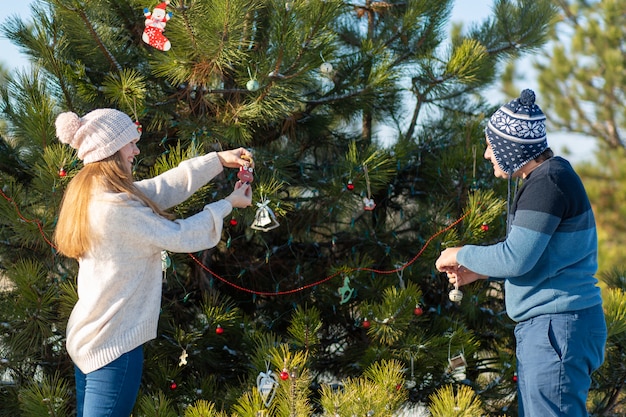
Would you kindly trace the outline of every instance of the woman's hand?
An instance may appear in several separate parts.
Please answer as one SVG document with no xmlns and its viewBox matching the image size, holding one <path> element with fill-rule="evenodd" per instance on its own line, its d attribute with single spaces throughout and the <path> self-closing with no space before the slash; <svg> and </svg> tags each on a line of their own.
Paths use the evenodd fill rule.
<svg viewBox="0 0 626 417">
<path fill-rule="evenodd" d="M 254 163 L 252 153 L 246 149 L 242 147 L 236 149 L 217 152 L 220 161 L 224 167 L 233 168 L 246 167 L 250 167 L 254 168 Z"/>
<path fill-rule="evenodd" d="M 224 199 L 230 202 L 233 208 L 244 208 L 250 206 L 252 203 L 252 190 L 250 185 L 246 183 L 242 183 L 240 180 L 235 183 L 234 191 L 228 196 Z"/>
</svg>

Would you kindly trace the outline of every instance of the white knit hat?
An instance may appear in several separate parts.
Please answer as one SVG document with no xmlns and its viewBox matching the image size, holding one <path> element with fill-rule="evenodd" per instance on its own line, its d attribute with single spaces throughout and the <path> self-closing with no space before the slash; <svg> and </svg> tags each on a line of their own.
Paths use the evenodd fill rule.
<svg viewBox="0 0 626 417">
<path fill-rule="evenodd" d="M 72 112 L 61 113 L 56 120 L 56 133 L 61 142 L 69 145 L 78 151 L 77 156 L 86 164 L 102 160 L 114 154 L 125 145 L 136 139 L 140 139 L 141 131 L 140 126 L 132 121 L 130 117 L 124 113 L 114 109 L 95 109 L 81 118 L 76 114 Z"/>
</svg>

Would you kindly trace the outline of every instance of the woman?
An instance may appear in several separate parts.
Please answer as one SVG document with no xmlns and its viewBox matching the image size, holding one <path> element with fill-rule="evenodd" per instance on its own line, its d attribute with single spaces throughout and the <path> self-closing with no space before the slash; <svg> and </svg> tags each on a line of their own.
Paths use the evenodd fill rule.
<svg viewBox="0 0 626 417">
<path fill-rule="evenodd" d="M 223 199 L 206 205 L 202 211 L 188 218 L 175 220 L 165 210 L 181 203 L 222 171 L 223 167 L 238 168 L 252 164 L 252 154 L 243 148 L 211 153 L 184 161 L 178 166 L 154 178 L 135 182 L 132 173 L 133 160 L 139 153 L 137 146 L 141 129 L 125 114 L 115 109 L 97 109 L 81 117 L 71 112 L 60 114 L 55 122 L 59 140 L 75 148 L 84 166 L 68 185 L 62 203 L 54 237 L 58 253 L 79 260 L 78 299 L 69 318 L 66 345 L 75 366 L 78 417 L 129 416 L 136 400 L 141 378 L 143 358 L 142 344 L 156 337 L 161 297 L 162 273 L 161 251 L 193 252 L 213 247 L 220 241 L 224 219 L 234 207 L 243 208 L 251 205 L 251 186 L 238 181 L 230 195 Z"/>
<path fill-rule="evenodd" d="M 507 219 L 507 235 L 505 241 L 487 246 L 468 246 L 444 249 L 436 263 L 437 270 L 448 273 L 450 283 L 456 286 L 466 285 L 479 279 L 504 280 L 506 312 L 515 322 L 519 415 L 536 417 L 567 416 L 587 416 L 586 402 L 592 374 L 603 362 L 607 333 L 600 292 L 595 275 L 597 268 L 597 239 L 594 215 L 582 182 L 569 163 L 563 158 L 554 156 L 547 143 L 544 114 L 536 104 L 534 92 L 525 89 L 520 97 L 503 106 L 492 115 L 486 129 L 486 149 L 483 157 L 492 163 L 495 177 L 509 179 L 509 190 L 513 178 L 523 179 L 523 184 L 517 193 Z"/>
</svg>

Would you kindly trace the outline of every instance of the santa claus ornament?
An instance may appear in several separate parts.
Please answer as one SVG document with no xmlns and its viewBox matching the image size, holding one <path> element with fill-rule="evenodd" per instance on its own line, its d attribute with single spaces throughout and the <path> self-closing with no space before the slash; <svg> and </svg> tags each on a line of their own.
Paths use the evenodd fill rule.
<svg viewBox="0 0 626 417">
<path fill-rule="evenodd" d="M 149 8 L 144 8 L 145 24 L 145 28 L 142 36 L 142 40 L 149 45 L 161 51 L 168 51 L 171 47 L 171 43 L 163 34 L 167 22 L 172 16 L 172 12 L 166 12 L 166 8 L 171 1 L 167 0 L 157 5 L 150 14 Z"/>
</svg>

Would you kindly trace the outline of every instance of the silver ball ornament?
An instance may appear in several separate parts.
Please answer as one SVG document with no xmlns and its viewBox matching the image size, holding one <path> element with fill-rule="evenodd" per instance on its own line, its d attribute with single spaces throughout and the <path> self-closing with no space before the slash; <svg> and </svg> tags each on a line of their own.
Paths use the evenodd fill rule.
<svg viewBox="0 0 626 417">
<path fill-rule="evenodd" d="M 246 83 L 246 87 L 248 90 L 253 92 L 258 90 L 259 88 L 259 84 L 257 80 L 255 79 L 251 79 Z"/>
<path fill-rule="evenodd" d="M 459 302 L 461 301 L 463 297 L 463 293 L 459 290 L 456 288 L 454 289 L 452 289 L 449 293 L 449 299 L 453 302 Z"/>
<path fill-rule="evenodd" d="M 329 75 L 333 72 L 333 68 L 332 64 L 328 62 L 325 62 L 320 65 L 320 72 L 324 75 Z"/>
</svg>

